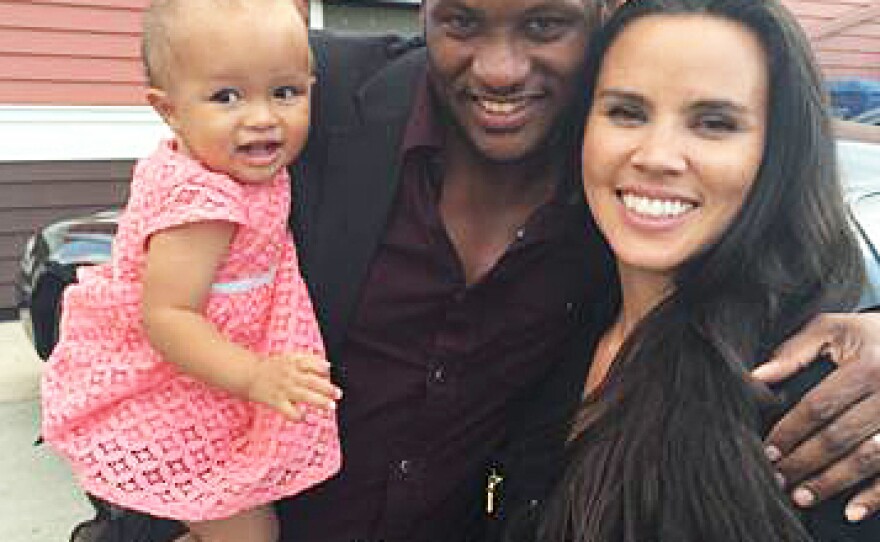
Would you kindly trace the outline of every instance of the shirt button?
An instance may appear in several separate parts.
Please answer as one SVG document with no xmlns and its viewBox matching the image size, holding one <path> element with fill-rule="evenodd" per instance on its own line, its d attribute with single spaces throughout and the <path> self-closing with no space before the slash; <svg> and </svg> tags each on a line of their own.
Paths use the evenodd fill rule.
<svg viewBox="0 0 880 542">
<path fill-rule="evenodd" d="M 521 240 L 524 238 L 525 234 L 525 228 L 520 228 L 516 231 L 515 235 L 517 240 Z"/>
<path fill-rule="evenodd" d="M 410 460 L 406 459 L 403 459 L 398 462 L 397 468 L 400 474 L 405 478 L 410 474 L 412 467 Z"/>
<path fill-rule="evenodd" d="M 432 380 L 437 383 L 443 383 L 445 380 L 445 371 L 443 367 L 437 367 L 432 371 L 431 376 Z"/>
</svg>

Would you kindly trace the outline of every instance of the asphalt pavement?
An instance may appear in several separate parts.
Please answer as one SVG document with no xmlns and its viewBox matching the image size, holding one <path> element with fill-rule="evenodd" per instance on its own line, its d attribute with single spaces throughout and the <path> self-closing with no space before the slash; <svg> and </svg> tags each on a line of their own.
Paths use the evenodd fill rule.
<svg viewBox="0 0 880 542">
<path fill-rule="evenodd" d="M 33 446 L 39 432 L 39 377 L 42 364 L 28 341 L 20 324 L 15 321 L 0 322 L 0 542 L 66 542 L 73 525 L 91 516 L 91 508 L 76 486 L 66 465 L 54 455 L 47 446 Z"/>
</svg>

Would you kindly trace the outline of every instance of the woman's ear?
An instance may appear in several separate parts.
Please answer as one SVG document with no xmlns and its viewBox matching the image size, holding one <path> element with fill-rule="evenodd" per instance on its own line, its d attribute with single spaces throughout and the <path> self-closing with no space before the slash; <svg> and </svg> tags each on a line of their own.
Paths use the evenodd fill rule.
<svg viewBox="0 0 880 542">
<path fill-rule="evenodd" d="M 162 117 L 165 122 L 172 130 L 176 131 L 176 117 L 173 103 L 165 90 L 153 87 L 149 87 L 146 92 L 146 98 L 151 107 Z"/>
</svg>

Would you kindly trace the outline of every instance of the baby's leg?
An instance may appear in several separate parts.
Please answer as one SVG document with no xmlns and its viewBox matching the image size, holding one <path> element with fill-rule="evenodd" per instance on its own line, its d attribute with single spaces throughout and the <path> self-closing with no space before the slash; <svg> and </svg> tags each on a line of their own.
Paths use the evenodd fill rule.
<svg viewBox="0 0 880 542">
<path fill-rule="evenodd" d="M 277 542 L 279 534 L 277 519 L 271 505 L 264 505 L 223 519 L 198 522 L 186 522 L 189 531 L 189 539 L 183 538 L 186 542 Z"/>
</svg>

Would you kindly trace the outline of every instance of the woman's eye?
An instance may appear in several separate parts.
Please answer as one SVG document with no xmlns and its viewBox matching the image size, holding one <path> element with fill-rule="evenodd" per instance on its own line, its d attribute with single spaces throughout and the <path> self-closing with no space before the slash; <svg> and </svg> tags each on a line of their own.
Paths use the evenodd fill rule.
<svg viewBox="0 0 880 542">
<path fill-rule="evenodd" d="M 223 104 L 231 104 L 236 102 L 241 99 L 241 95 L 238 90 L 231 88 L 225 88 L 217 91 L 212 94 L 209 99 L 212 102 Z"/>
<path fill-rule="evenodd" d="M 733 118 L 728 115 L 720 114 L 707 114 L 701 115 L 693 122 L 696 129 L 702 132 L 710 134 L 721 134 L 739 131 L 739 123 Z"/>
<path fill-rule="evenodd" d="M 279 86 L 273 90 L 273 97 L 280 100 L 287 101 L 294 99 L 305 94 L 304 90 L 296 86 L 291 85 Z"/>
</svg>

